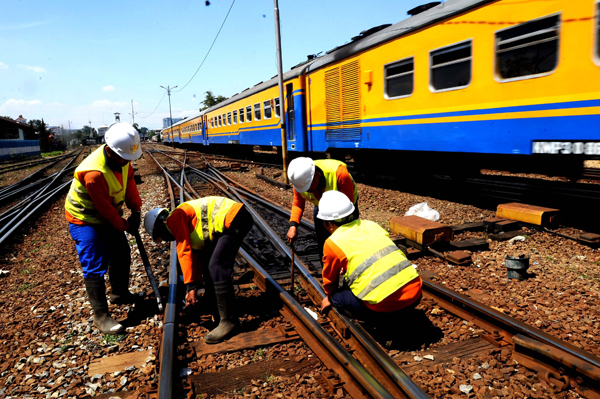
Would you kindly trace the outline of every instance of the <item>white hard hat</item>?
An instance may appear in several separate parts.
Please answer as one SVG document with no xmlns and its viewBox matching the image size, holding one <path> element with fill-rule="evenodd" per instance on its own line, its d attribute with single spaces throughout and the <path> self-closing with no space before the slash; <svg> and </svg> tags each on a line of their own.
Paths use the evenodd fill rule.
<svg viewBox="0 0 600 399">
<path fill-rule="evenodd" d="M 304 192 L 308 191 L 312 182 L 315 172 L 315 165 L 312 159 L 307 157 L 300 157 L 291 161 L 288 168 L 288 177 L 297 192 Z"/>
<path fill-rule="evenodd" d="M 144 227 L 147 233 L 151 236 L 153 240 L 156 239 L 154 228 L 157 220 L 161 213 L 165 212 L 169 213 L 167 208 L 155 208 L 150 211 L 145 215 L 144 220 Z"/>
<path fill-rule="evenodd" d="M 136 129 L 128 123 L 123 122 L 113 124 L 107 131 L 105 135 L 105 142 L 114 152 L 124 159 L 131 161 L 139 158 L 142 154 L 139 135 Z"/>
<path fill-rule="evenodd" d="M 317 218 L 330 221 L 344 218 L 350 215 L 354 212 L 355 207 L 346 195 L 338 191 L 332 190 L 324 193 L 319 202 Z"/>
</svg>

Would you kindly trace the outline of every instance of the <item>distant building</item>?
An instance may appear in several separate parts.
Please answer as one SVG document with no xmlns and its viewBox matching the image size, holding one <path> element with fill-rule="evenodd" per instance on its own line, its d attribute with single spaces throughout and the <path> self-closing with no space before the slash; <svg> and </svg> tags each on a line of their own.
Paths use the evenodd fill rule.
<svg viewBox="0 0 600 399">
<path fill-rule="evenodd" d="M 106 132 L 109 128 L 109 126 L 105 125 L 98 127 L 97 133 L 99 137 L 104 137 Z"/>
<path fill-rule="evenodd" d="M 0 117 L 0 159 L 3 160 L 20 157 L 41 156 L 39 140 L 24 140 L 25 137 L 34 135 L 33 129 L 28 124 L 15 121 L 11 119 Z"/>
<path fill-rule="evenodd" d="M 27 119 L 23 118 L 22 114 L 21 116 L 20 114 L 19 117 L 15 120 L 20 123 L 27 124 Z"/>
<path fill-rule="evenodd" d="M 174 124 L 182 120 L 184 118 L 173 118 L 172 121 L 172 123 L 170 121 L 171 119 L 169 118 L 163 118 L 163 128 L 167 128 L 167 127 L 171 126 L 171 124 Z"/>
</svg>

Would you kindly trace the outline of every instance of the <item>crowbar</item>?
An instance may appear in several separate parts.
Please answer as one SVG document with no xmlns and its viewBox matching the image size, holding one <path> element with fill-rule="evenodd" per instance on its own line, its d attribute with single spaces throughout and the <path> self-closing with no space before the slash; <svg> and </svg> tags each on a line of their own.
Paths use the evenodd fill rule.
<svg viewBox="0 0 600 399">
<path fill-rule="evenodd" d="M 294 283 L 295 259 L 294 249 L 292 243 L 291 250 L 291 277 L 290 281 L 291 285 L 291 293 L 293 296 L 294 292 Z"/>
<path fill-rule="evenodd" d="M 161 298 L 157 283 L 154 277 L 150 263 L 141 238 L 139 232 L 136 232 L 134 236 L 135 236 L 136 241 L 145 269 L 147 275 L 149 279 L 157 300 L 159 312 L 163 312 L 163 306 L 161 302 Z"/>
</svg>

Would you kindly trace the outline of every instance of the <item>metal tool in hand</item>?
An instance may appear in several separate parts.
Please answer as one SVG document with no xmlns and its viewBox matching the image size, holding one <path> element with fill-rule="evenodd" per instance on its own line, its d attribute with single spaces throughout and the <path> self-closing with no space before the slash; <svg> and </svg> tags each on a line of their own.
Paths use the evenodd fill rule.
<svg viewBox="0 0 600 399">
<path fill-rule="evenodd" d="M 157 283 L 154 277 L 150 263 L 141 238 L 139 232 L 136 232 L 134 235 L 145 269 L 147 275 L 149 279 L 154 292 L 157 299 L 158 307 L 159 311 L 163 312 L 163 306 L 161 302 L 161 298 Z"/>
<path fill-rule="evenodd" d="M 290 289 L 292 294 L 294 294 L 294 283 L 295 259 L 295 255 L 293 245 L 292 243 L 291 250 L 291 280 L 290 278 L 291 287 Z"/>
</svg>

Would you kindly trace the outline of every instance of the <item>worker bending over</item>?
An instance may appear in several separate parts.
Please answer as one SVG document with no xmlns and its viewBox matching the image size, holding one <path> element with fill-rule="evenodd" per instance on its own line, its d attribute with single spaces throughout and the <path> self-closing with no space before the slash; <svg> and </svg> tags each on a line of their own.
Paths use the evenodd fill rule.
<svg viewBox="0 0 600 399">
<path fill-rule="evenodd" d="M 71 236 L 75 242 L 82 268 L 88 299 L 94 312 L 93 324 L 105 334 L 114 334 L 123 330 L 123 326 L 110 317 L 106 296 L 104 276 L 108 269 L 111 288 L 111 302 L 116 304 L 133 303 L 136 297 L 129 292 L 130 247 L 124 231 L 134 234 L 139 229 L 142 203 L 134 179 L 134 172 L 130 162 L 140 157 L 142 152 L 138 132 L 128 123 L 116 123 L 111 126 L 105 135 L 106 143 L 92 153 L 76 168 L 71 186 L 65 204 L 65 213 Z M 131 215 L 127 220 L 123 219 L 123 203 L 131 210 Z"/>
<path fill-rule="evenodd" d="M 335 191 L 327 191 L 321 198 L 318 217 L 331 235 L 325 242 L 323 261 L 323 288 L 327 295 L 322 301 L 321 308 L 323 312 L 331 305 L 358 319 L 367 319 L 380 312 L 388 313 L 416 307 L 420 301 L 422 293 L 422 281 L 415 269 L 389 237 L 388 233 L 376 223 L 353 218 L 354 207 L 345 194 Z M 343 275 L 343 285 L 339 289 L 339 277 Z"/>
<path fill-rule="evenodd" d="M 195 304 L 198 285 L 204 275 L 207 296 L 215 293 L 220 320 L 218 326 L 204 337 L 206 344 L 222 342 L 240 323 L 235 311 L 235 295 L 232 280 L 232 274 L 235 258 L 244 238 L 250 230 L 253 224 L 252 217 L 244 205 L 223 197 L 212 196 L 182 203 L 171 213 L 165 208 L 156 208 L 146 214 L 143 225 L 150 236 L 156 241 L 176 241 L 178 256 L 186 288 L 186 306 Z"/>
<path fill-rule="evenodd" d="M 290 222 L 290 227 L 287 234 L 288 241 L 291 245 L 297 237 L 297 227 L 300 222 L 304 211 L 306 199 L 315 205 L 313 217 L 319 250 L 319 258 L 323 257 L 323 245 L 330 233 L 323 227 L 322 223 L 317 223 L 316 217 L 319 209 L 319 204 L 324 192 L 335 190 L 345 194 L 354 207 L 356 220 L 359 216 L 358 207 L 358 193 L 356 185 L 349 173 L 345 163 L 333 159 L 315 160 L 305 157 L 299 157 L 290 162 L 288 169 L 288 176 L 294 187 L 294 194 Z"/>
</svg>

